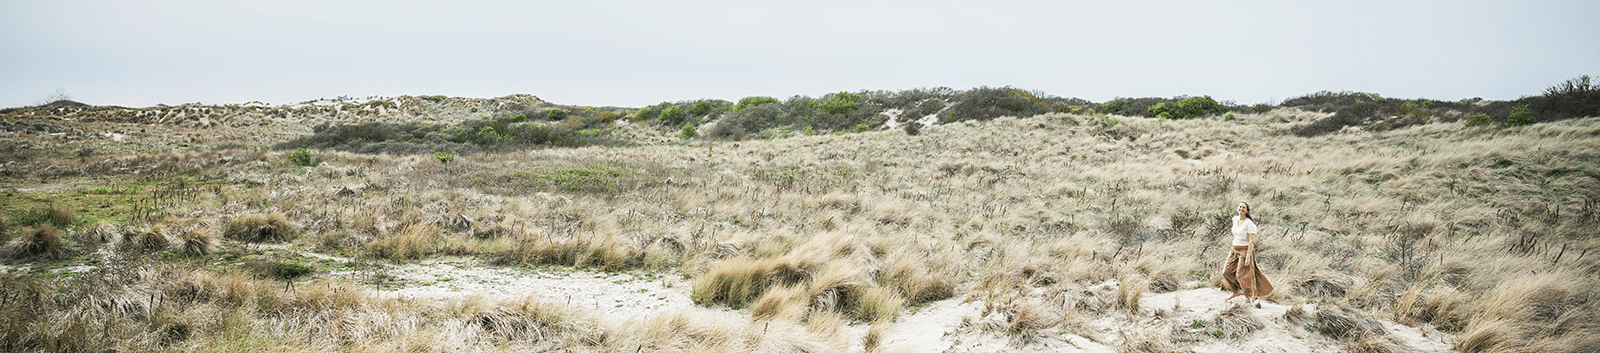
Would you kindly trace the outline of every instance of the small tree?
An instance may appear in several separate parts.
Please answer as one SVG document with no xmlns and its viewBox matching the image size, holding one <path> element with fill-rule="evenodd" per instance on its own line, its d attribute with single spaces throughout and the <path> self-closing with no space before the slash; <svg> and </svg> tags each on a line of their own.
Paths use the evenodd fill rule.
<svg viewBox="0 0 1600 353">
<path fill-rule="evenodd" d="M 1507 121 L 1508 126 L 1523 126 L 1535 124 L 1536 120 L 1532 115 L 1528 105 L 1523 105 L 1514 108 L 1508 116 Z"/>
<path fill-rule="evenodd" d="M 695 125 L 693 123 L 684 125 L 681 131 L 680 137 L 684 139 L 694 139 L 699 136 L 698 131 Z"/>
</svg>

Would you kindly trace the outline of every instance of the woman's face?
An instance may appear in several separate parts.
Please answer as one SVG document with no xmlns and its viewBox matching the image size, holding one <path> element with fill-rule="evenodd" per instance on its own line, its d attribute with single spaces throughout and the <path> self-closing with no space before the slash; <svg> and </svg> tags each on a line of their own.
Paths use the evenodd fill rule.
<svg viewBox="0 0 1600 353">
<path fill-rule="evenodd" d="M 1248 211 L 1248 205 L 1244 203 L 1241 202 L 1241 203 L 1237 205 L 1236 210 L 1239 215 L 1243 215 L 1247 213 Z"/>
</svg>

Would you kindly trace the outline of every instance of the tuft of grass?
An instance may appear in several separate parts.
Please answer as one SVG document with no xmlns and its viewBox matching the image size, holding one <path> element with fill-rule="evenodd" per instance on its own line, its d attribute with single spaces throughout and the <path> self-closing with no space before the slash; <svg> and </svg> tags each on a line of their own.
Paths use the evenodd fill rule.
<svg viewBox="0 0 1600 353">
<path fill-rule="evenodd" d="M 394 260 L 411 260 L 424 258 L 436 254 L 440 249 L 442 230 L 432 223 L 413 223 L 396 232 L 380 235 L 366 246 L 367 254 L 375 258 Z"/>
<path fill-rule="evenodd" d="M 225 238 L 252 243 L 267 243 L 288 241 L 293 239 L 298 235 L 295 227 L 280 213 L 270 213 L 238 217 L 226 223 L 222 231 Z"/>
<path fill-rule="evenodd" d="M 859 317 L 866 321 L 875 323 L 880 322 L 891 322 L 895 321 L 904 305 L 905 301 L 896 291 L 882 287 L 872 287 L 865 290 L 860 298 L 858 307 Z"/>
<path fill-rule="evenodd" d="M 216 247 L 216 241 L 213 235 L 204 229 L 195 229 L 180 235 L 182 253 L 191 256 L 204 256 L 208 255 L 214 251 Z"/>
<path fill-rule="evenodd" d="M 6 257 L 15 259 L 36 256 L 42 256 L 54 258 L 63 254 L 66 249 L 66 244 L 59 231 L 51 223 L 44 223 L 26 229 L 17 237 L 9 241 L 0 249 L 0 253 Z"/>
</svg>

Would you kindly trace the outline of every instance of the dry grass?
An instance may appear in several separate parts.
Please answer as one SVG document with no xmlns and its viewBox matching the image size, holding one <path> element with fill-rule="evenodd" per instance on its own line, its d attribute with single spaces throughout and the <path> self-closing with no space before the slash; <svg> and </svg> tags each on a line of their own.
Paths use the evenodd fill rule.
<svg viewBox="0 0 1600 353">
<path fill-rule="evenodd" d="M 61 233 L 55 226 L 49 223 L 44 223 L 22 230 L 20 235 L 4 244 L 0 249 L 0 255 L 15 259 L 34 256 L 55 257 L 61 255 L 66 249 L 66 242 Z"/>
<path fill-rule="evenodd" d="M 1320 301 L 1316 325 L 1351 350 L 1384 351 L 1391 339 L 1371 331 L 1366 313 L 1382 312 L 1411 325 L 1428 324 L 1458 336 L 1460 351 L 1592 350 L 1599 333 L 1593 272 L 1600 249 L 1583 235 L 1596 224 L 1592 200 L 1600 200 L 1600 183 L 1590 176 L 1600 158 L 1600 119 L 1578 119 L 1507 130 L 1463 129 L 1453 124 L 1430 124 L 1375 133 L 1340 133 L 1309 140 L 1279 133 L 1318 114 L 1282 109 L 1264 114 L 1242 114 L 1236 122 L 1203 119 L 1166 121 L 1129 117 L 1110 129 L 1082 117 L 1054 115 L 930 126 L 915 136 L 886 132 L 724 143 L 650 144 L 621 148 L 542 149 L 496 154 L 463 155 L 446 165 L 425 156 L 371 156 L 327 152 L 319 168 L 291 168 L 281 155 L 176 153 L 108 158 L 105 168 L 44 161 L 15 170 L 77 167 L 99 177 L 116 168 L 177 173 L 202 163 L 196 172 L 234 186 L 221 197 L 171 205 L 164 213 L 219 224 L 223 241 L 308 243 L 358 256 L 405 261 L 449 254 L 482 256 L 501 264 L 552 264 L 615 270 L 645 268 L 685 274 L 696 304 L 750 308 L 758 323 L 704 323 L 684 316 L 641 320 L 639 332 L 544 324 L 526 310 L 491 315 L 494 331 L 461 329 L 472 316 L 495 311 L 499 304 L 477 304 L 445 319 L 413 304 L 332 295 L 345 290 L 308 284 L 289 294 L 263 283 L 245 304 L 211 304 L 117 320 L 48 308 L 32 313 L 65 332 L 93 325 L 124 327 L 80 350 L 144 350 L 164 344 L 224 350 L 470 350 L 495 345 L 517 349 L 712 351 L 827 350 L 850 321 L 888 322 L 905 308 L 954 297 L 993 304 L 993 332 L 1024 338 L 1051 327 L 1074 332 L 1114 308 L 1137 319 L 1140 299 L 1212 277 L 1227 251 L 1217 222 L 1236 201 L 1251 201 L 1262 229 L 1261 267 L 1278 287 L 1273 302 Z M 506 174 L 615 165 L 631 176 L 618 192 L 548 189 L 504 181 Z M 111 224 L 107 231 L 159 235 L 182 239 L 193 231 L 187 223 L 157 218 L 147 224 Z M 5 333 L 29 342 L 79 343 L 76 337 L 13 324 Z M 306 232 L 305 238 L 260 235 L 261 226 Z M 237 306 L 291 313 L 275 316 L 217 309 Z M 95 231 L 77 230 L 79 246 L 97 246 Z M 1181 350 L 1169 344 L 1128 350 Z M 126 290 L 143 301 L 151 288 Z M 317 295 L 326 306 L 296 300 Z M 233 220 L 266 218 L 231 228 Z M 534 327 L 546 340 L 531 343 Z M 561 313 L 578 321 L 589 314 Z M 249 163 L 210 161 L 230 157 Z"/>
<path fill-rule="evenodd" d="M 227 222 L 223 228 L 222 233 L 224 237 L 245 242 L 262 243 L 281 242 L 294 239 L 298 234 L 296 227 L 286 220 L 282 213 L 269 213 L 237 217 Z"/>
</svg>

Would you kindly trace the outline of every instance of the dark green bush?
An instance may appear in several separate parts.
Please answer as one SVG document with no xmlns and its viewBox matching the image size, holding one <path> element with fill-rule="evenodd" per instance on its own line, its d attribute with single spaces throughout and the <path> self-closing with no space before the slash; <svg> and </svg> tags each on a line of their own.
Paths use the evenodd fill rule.
<svg viewBox="0 0 1600 353">
<path fill-rule="evenodd" d="M 950 117 L 941 117 L 941 121 L 982 120 L 986 120 L 1004 116 L 1027 117 L 1052 111 L 1052 105 L 1049 101 L 1024 90 L 1008 87 L 993 88 L 989 87 L 981 87 L 957 94 L 952 98 L 956 103 L 946 111 Z"/>
<path fill-rule="evenodd" d="M 1256 104 L 1251 107 L 1251 111 L 1257 113 L 1264 113 L 1270 111 L 1273 107 L 1269 105 L 1265 104 Z"/>
<path fill-rule="evenodd" d="M 1110 113 L 1117 113 L 1121 112 L 1123 108 L 1127 105 L 1128 101 L 1125 99 L 1115 99 L 1104 103 L 1100 104 L 1096 109 L 1101 112 Z"/>
<path fill-rule="evenodd" d="M 546 116 L 548 120 L 553 120 L 557 121 L 566 119 L 570 113 L 568 110 L 562 109 L 553 109 L 548 111 Z"/>
<path fill-rule="evenodd" d="M 748 135 L 757 133 L 765 129 L 778 126 L 786 126 L 790 123 L 782 120 L 784 112 L 781 104 L 761 104 L 739 109 L 727 115 L 708 132 L 708 136 L 721 139 L 736 138 L 742 138 Z"/>
</svg>

